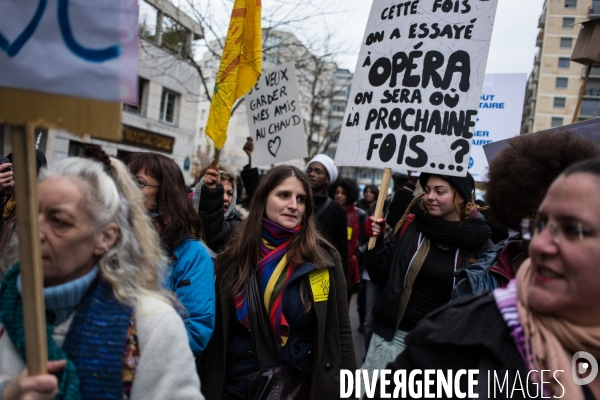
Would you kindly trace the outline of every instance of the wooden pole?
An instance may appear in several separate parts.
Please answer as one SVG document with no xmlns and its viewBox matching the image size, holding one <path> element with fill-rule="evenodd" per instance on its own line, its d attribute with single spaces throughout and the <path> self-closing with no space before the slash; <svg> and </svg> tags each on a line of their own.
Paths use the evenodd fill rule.
<svg viewBox="0 0 600 400">
<path fill-rule="evenodd" d="M 592 68 L 592 64 L 591 63 L 587 65 L 586 75 L 582 86 L 580 92 L 576 108 L 572 119 L 572 123 L 578 122 L 577 121 L 577 117 L 578 117 L 582 101 L 582 98 L 585 92 L 585 89 L 587 85 L 590 74 Z"/>
<path fill-rule="evenodd" d="M 46 331 L 45 308 L 43 293 L 43 274 L 41 262 L 41 251 L 38 220 L 39 207 L 37 193 L 37 182 L 35 148 L 35 135 L 33 125 L 10 127 L 13 150 L 13 164 L 15 180 L 17 223 L 17 229 L 19 240 L 19 252 L 22 282 L 22 296 L 27 365 L 29 376 L 47 374 L 47 340 Z"/>
<path fill-rule="evenodd" d="M 382 181 L 378 197 L 374 215 L 374 218 L 378 219 L 382 217 L 384 204 L 387 197 L 387 194 L 390 182 L 392 176 L 392 172 L 390 168 L 385 168 L 383 174 Z M 372 250 L 375 246 L 377 238 L 374 236 L 369 239 L 368 246 L 368 250 Z"/>
</svg>

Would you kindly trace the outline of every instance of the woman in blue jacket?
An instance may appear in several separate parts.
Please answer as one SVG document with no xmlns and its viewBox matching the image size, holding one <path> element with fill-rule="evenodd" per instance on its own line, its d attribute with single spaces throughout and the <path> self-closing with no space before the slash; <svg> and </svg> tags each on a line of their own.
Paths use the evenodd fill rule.
<svg viewBox="0 0 600 400">
<path fill-rule="evenodd" d="M 128 166 L 144 196 L 144 204 L 160 235 L 162 244 L 171 262 L 165 277 L 164 286 L 174 293 L 184 308 L 181 312 L 187 331 L 192 351 L 196 357 L 205 349 L 212 335 L 215 322 L 214 266 L 205 246 L 201 241 L 203 234 L 202 220 L 193 207 L 183 175 L 178 165 L 166 156 L 150 152 L 142 152 L 131 155 L 128 161 Z"/>
</svg>

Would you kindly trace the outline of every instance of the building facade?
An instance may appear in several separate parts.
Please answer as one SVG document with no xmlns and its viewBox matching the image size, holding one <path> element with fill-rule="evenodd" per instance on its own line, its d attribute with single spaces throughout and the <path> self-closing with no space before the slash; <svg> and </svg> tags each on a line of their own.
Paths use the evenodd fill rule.
<svg viewBox="0 0 600 400">
<path fill-rule="evenodd" d="M 580 23 L 587 20 L 600 17 L 600 0 L 546 0 L 539 21 L 539 32 L 536 42 L 538 50 L 534 60 L 534 68 L 528 79 L 521 130 L 521 135 L 564 125 L 571 123 L 576 107 L 579 94 L 585 78 L 586 67 L 570 60 L 580 28 Z M 577 121 L 600 117 L 600 68 L 593 68 L 584 92 L 583 100 L 577 117 Z"/>
<path fill-rule="evenodd" d="M 52 129 L 38 131 L 38 149 L 45 153 L 49 164 L 80 153 L 87 143 L 98 144 L 111 156 L 123 159 L 130 153 L 142 151 L 153 151 L 166 155 L 175 161 L 183 169 L 186 182 L 194 181 L 190 174 L 194 136 L 196 131 L 198 112 L 200 81 L 197 71 L 186 58 L 192 54 L 192 42 L 203 37 L 203 28 L 166 0 L 140 1 L 140 41 L 138 79 L 139 104 L 123 104 L 122 111 L 123 139 L 117 143 L 88 136 L 79 137 L 62 130 Z M 9 154 L 12 150 L 9 136 L 0 131 L 0 154 Z"/>
</svg>

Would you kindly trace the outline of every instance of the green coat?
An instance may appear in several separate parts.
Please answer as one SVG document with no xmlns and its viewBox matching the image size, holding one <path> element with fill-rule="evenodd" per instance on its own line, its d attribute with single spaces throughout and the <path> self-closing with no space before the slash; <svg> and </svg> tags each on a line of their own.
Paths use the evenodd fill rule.
<svg viewBox="0 0 600 400">
<path fill-rule="evenodd" d="M 339 254 L 330 246 L 324 244 L 321 248 L 326 265 L 317 267 L 317 269 L 325 268 L 329 269 L 330 285 L 327 301 L 313 302 L 317 325 L 317 340 L 313 362 L 311 382 L 311 399 L 321 399 L 328 400 L 340 397 L 340 369 L 356 370 L 356 365 L 351 328 L 348 312 L 346 281 L 342 268 Z M 226 371 L 227 339 L 229 335 L 229 323 L 233 310 L 232 301 L 230 296 L 231 286 L 235 280 L 236 268 L 232 267 L 221 273 L 217 272 L 216 280 L 217 304 L 216 325 L 210 344 L 199 361 L 198 366 L 202 379 L 202 391 L 208 400 L 218 400 L 222 396 Z"/>
</svg>

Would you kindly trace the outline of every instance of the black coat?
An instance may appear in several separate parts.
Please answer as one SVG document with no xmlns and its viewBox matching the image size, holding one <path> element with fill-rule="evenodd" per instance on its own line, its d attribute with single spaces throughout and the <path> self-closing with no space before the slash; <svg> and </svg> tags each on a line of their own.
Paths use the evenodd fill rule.
<svg viewBox="0 0 600 400">
<path fill-rule="evenodd" d="M 311 382 L 311 399 L 321 399 L 326 400 L 339 398 L 340 380 L 340 369 L 356 370 L 353 340 L 349 317 L 345 281 L 338 255 L 330 246 L 323 244 L 322 249 L 326 263 L 324 267 L 329 269 L 330 289 L 327 301 L 313 302 L 313 308 L 316 320 Z M 228 346 L 232 328 L 231 322 L 234 311 L 230 291 L 235 280 L 236 270 L 233 266 L 222 270 L 216 274 L 217 300 L 217 308 L 215 329 L 207 350 L 202 354 L 198 364 L 202 382 L 202 391 L 207 400 L 220 400 L 224 387 L 228 356 L 232 355 Z M 305 281 L 306 287 L 310 288 L 310 284 Z"/>
<path fill-rule="evenodd" d="M 391 343 L 400 323 L 399 316 L 402 295 L 405 285 L 405 280 L 412 258 L 416 251 L 420 233 L 414 221 L 407 228 L 403 235 L 400 239 L 401 230 L 394 234 L 390 234 L 386 240 L 378 239 L 375 247 L 365 253 L 365 265 L 372 282 L 384 286 L 374 309 L 373 314 L 375 319 L 374 332 Z M 461 258 L 460 268 L 465 268 L 480 258 L 483 253 L 493 246 L 489 239 L 484 245 L 474 249 L 465 249 L 460 252 Z"/>
<path fill-rule="evenodd" d="M 406 348 L 396 359 L 386 367 L 393 371 L 406 370 L 407 377 L 412 370 L 418 369 L 452 370 L 456 373 L 459 369 L 478 370 L 476 391 L 479 399 L 525 399 L 533 398 L 536 392 L 536 387 L 530 384 L 528 390 L 532 397 L 527 397 L 527 369 L 491 294 L 485 292 L 478 295 L 459 299 L 431 313 L 418 324 L 406 337 Z M 496 385 L 496 396 L 493 391 L 494 372 L 501 383 L 508 373 L 508 393 L 506 384 L 503 393 Z M 510 398 L 513 385 L 516 381 L 517 371 L 526 393 L 515 390 Z M 584 389 L 585 400 L 594 400 L 593 394 Z M 467 393 L 467 382 L 465 378 L 461 382 L 461 391 Z M 488 370 L 490 375 L 490 391 L 492 395 L 488 396 Z M 380 399 L 380 390 L 378 386 L 374 398 Z M 556 375 L 561 379 L 572 379 L 568 376 Z M 431 392 L 436 392 L 435 379 Z M 545 379 L 552 378 L 551 374 L 545 375 Z M 542 398 L 539 393 L 536 398 Z"/>
<path fill-rule="evenodd" d="M 225 220 L 223 209 L 223 200 L 224 190 L 222 184 L 214 189 L 210 190 L 203 186 L 200 196 L 199 213 L 203 222 L 206 241 L 207 246 L 216 253 L 220 252 L 224 246 L 229 240 L 235 231 L 240 227 L 242 216 L 236 209 Z"/>
<path fill-rule="evenodd" d="M 393 230 L 396 225 L 401 219 L 403 215 L 414 198 L 413 196 L 413 192 L 415 188 L 412 184 L 408 184 L 403 187 L 399 189 L 395 192 L 391 201 L 389 205 L 386 217 L 386 222 Z"/>
<path fill-rule="evenodd" d="M 348 274 L 348 246 L 347 213 L 343 206 L 336 202 L 331 200 L 327 208 L 318 216 L 316 220 L 318 228 L 327 240 L 333 245 L 340 255 L 344 273 L 347 280 Z M 315 213 L 318 213 L 328 197 L 327 195 L 314 195 Z"/>
</svg>

